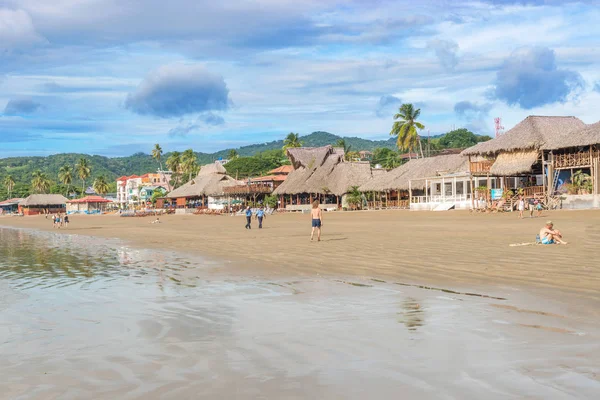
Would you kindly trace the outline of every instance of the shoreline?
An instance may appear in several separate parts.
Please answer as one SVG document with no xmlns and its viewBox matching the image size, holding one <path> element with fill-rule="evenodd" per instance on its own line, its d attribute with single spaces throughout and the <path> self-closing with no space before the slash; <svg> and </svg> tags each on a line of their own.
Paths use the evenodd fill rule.
<svg viewBox="0 0 600 400">
<path fill-rule="evenodd" d="M 342 276 L 364 281 L 371 280 L 468 292 L 478 288 L 485 289 L 485 294 L 499 297 L 509 289 L 536 291 L 558 291 L 595 301 L 600 300 L 600 270 L 593 262 L 600 253 L 596 245 L 600 231 L 588 232 L 600 214 L 596 211 L 556 211 L 539 218 L 520 220 L 513 214 L 493 214 L 475 215 L 459 211 L 447 213 L 414 213 L 394 210 L 357 213 L 325 213 L 323 242 L 309 242 L 310 227 L 306 216 L 301 214 L 270 215 L 265 221 L 265 229 L 245 231 L 243 218 L 224 216 L 169 215 L 160 217 L 162 224 L 151 224 L 152 218 L 122 218 L 115 215 L 90 216 L 74 215 L 68 229 L 53 229 L 50 221 L 42 217 L 0 217 L 0 226 L 31 229 L 56 233 L 120 239 L 133 247 L 166 250 L 203 258 L 222 265 L 218 270 L 225 275 L 266 276 L 273 278 Z M 552 218 L 571 243 L 567 246 L 540 246 L 508 247 L 509 243 L 530 241 L 538 225 Z M 489 242 L 495 236 L 497 245 Z"/>
</svg>

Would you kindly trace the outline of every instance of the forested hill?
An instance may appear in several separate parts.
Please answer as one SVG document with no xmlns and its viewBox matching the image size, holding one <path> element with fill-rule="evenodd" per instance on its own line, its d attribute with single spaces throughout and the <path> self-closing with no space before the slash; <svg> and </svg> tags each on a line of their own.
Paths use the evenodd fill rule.
<svg viewBox="0 0 600 400">
<path fill-rule="evenodd" d="M 55 180 L 59 170 L 64 165 L 75 165 L 82 156 L 90 161 L 92 173 L 90 183 L 96 177 L 102 175 L 111 181 L 122 175 L 141 174 L 158 170 L 158 164 L 149 154 L 152 149 L 148 149 L 148 154 L 139 153 L 126 157 L 116 157 L 112 158 L 101 156 L 72 153 L 52 155 L 45 157 L 14 157 L 0 159 L 0 178 L 7 175 L 12 175 L 16 182 L 30 183 L 32 173 L 39 169 Z M 394 137 L 389 140 L 375 141 L 359 138 L 342 137 L 325 132 L 315 132 L 300 138 L 304 146 L 313 147 L 334 144 L 340 139 L 344 139 L 353 150 L 373 150 L 378 147 L 394 148 L 395 144 Z M 240 156 L 251 156 L 268 150 L 283 149 L 283 139 L 266 143 L 244 146 L 236 150 Z M 209 163 L 220 158 L 226 158 L 231 149 L 227 149 L 214 153 L 197 153 L 199 165 Z M 163 154 L 163 160 L 168 159 L 169 153 Z"/>
</svg>

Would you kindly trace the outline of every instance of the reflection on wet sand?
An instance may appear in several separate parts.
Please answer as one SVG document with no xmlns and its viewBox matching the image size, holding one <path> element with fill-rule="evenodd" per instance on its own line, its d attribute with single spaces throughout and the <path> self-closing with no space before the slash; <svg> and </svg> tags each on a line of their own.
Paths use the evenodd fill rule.
<svg viewBox="0 0 600 400">
<path fill-rule="evenodd" d="M 404 398 L 489 398 L 593 398 L 599 391 L 600 346 L 597 321 L 552 309 L 539 309 L 525 298 L 517 304 L 512 297 L 502 301 L 486 295 L 478 296 L 399 285 L 376 280 L 307 278 L 283 281 L 260 278 L 223 278 L 207 272 L 208 260 L 186 258 L 175 253 L 130 249 L 115 241 L 0 229 L 0 377 L 0 399 L 92 398 L 99 399 L 264 398 L 304 399 L 397 399 L 400 392 Z"/>
</svg>

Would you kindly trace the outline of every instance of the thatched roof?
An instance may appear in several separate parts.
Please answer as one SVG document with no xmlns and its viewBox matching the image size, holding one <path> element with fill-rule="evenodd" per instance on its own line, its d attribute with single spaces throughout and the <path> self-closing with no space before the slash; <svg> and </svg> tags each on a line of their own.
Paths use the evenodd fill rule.
<svg viewBox="0 0 600 400">
<path fill-rule="evenodd" d="M 491 175 L 500 176 L 512 176 L 524 173 L 530 172 L 532 165 L 539 159 L 539 153 L 536 149 L 532 151 L 519 151 L 500 153 L 491 167 L 490 172 Z"/>
<path fill-rule="evenodd" d="M 497 138 L 484 142 L 482 142 L 463 151 L 461 155 L 473 155 L 494 154 L 499 152 L 520 151 L 533 149 L 537 150 L 543 147 L 547 143 L 560 141 L 569 136 L 571 132 L 584 128 L 586 126 L 582 121 L 575 117 L 570 116 L 566 117 L 548 116 L 529 116 L 508 131 Z"/>
<path fill-rule="evenodd" d="M 63 196 L 59 194 L 34 194 L 29 196 L 19 204 L 25 207 L 48 206 L 57 206 L 66 205 L 68 199 Z"/>
<path fill-rule="evenodd" d="M 372 178 L 370 163 L 354 163 L 344 162 L 344 154 L 343 149 L 325 146 L 318 148 L 294 148 L 288 149 L 288 154 L 295 169 L 290 173 L 285 181 L 274 191 L 275 195 L 309 193 L 332 194 L 340 196 L 346 193 L 351 186 L 359 186 Z"/>
<path fill-rule="evenodd" d="M 167 198 L 197 197 L 206 196 L 217 196 L 224 195 L 224 187 L 232 186 L 245 183 L 233 178 L 227 175 L 224 167 L 218 162 L 202 166 L 197 176 L 185 184 L 167 194 Z"/>
<path fill-rule="evenodd" d="M 294 168 L 297 169 L 303 167 L 311 169 L 322 165 L 329 155 L 334 153 L 334 147 L 327 145 L 329 146 L 317 147 L 310 147 L 288 148 L 286 152 Z M 337 148 L 336 152 L 340 150 Z M 343 149 L 342 154 L 343 156 Z"/>
<path fill-rule="evenodd" d="M 596 144 L 600 144 L 600 122 L 598 122 L 593 124 L 587 125 L 580 129 L 571 132 L 567 135 L 562 135 L 554 137 L 549 137 L 545 144 L 541 148 L 545 150 L 549 150 L 573 147 L 588 146 Z"/>
<path fill-rule="evenodd" d="M 198 174 L 199 176 L 203 175 L 216 174 L 226 174 L 227 172 L 223 165 L 219 162 L 216 162 L 202 166 Z"/>
<path fill-rule="evenodd" d="M 461 173 L 468 173 L 469 170 L 468 159 L 458 154 L 447 155 L 418 159 L 414 159 L 390 171 L 386 174 L 377 176 L 360 187 L 360 191 L 365 192 L 374 191 L 409 190 L 409 181 L 413 180 L 412 185 L 412 189 L 424 189 L 425 185 L 425 178 L 448 174 Z"/>
</svg>

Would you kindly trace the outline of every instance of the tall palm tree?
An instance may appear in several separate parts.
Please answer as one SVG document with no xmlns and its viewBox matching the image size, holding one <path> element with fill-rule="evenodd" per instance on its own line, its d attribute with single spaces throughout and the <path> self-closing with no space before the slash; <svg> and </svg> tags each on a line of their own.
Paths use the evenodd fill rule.
<svg viewBox="0 0 600 400">
<path fill-rule="evenodd" d="M 187 149 L 182 153 L 181 158 L 181 165 L 183 173 L 189 174 L 188 181 L 192 179 L 192 175 L 196 169 L 198 165 L 197 164 L 197 157 L 195 153 L 194 153 L 192 149 Z"/>
<path fill-rule="evenodd" d="M 15 183 L 14 179 L 12 175 L 9 175 L 4 178 L 3 183 L 5 186 L 7 190 L 8 194 L 8 197 L 10 200 L 12 191 L 14 189 Z"/>
<path fill-rule="evenodd" d="M 415 110 L 412 104 L 402 104 L 398 113 L 394 115 L 394 123 L 390 135 L 393 136 L 397 136 L 397 145 L 400 150 L 409 150 L 407 151 L 416 150 L 418 144 L 419 147 L 422 158 L 423 156 L 423 152 L 421 142 L 416 129 L 422 130 L 426 127 L 417 120 L 420 115 L 420 109 Z"/>
<path fill-rule="evenodd" d="M 232 160 L 238 158 L 239 156 L 238 152 L 234 149 L 231 149 L 228 154 L 228 160 Z"/>
<path fill-rule="evenodd" d="M 180 176 L 181 172 L 181 153 L 174 151 L 169 156 L 166 161 L 166 165 L 169 170 L 173 173 L 172 178 L 174 181 L 174 186 L 176 189 L 179 185 Z"/>
<path fill-rule="evenodd" d="M 85 195 L 85 183 L 86 179 L 90 176 L 91 172 L 91 167 L 89 161 L 85 158 L 81 157 L 83 158 L 80 158 L 75 168 L 76 168 L 77 173 L 78 177 L 82 180 L 82 195 Z"/>
<path fill-rule="evenodd" d="M 161 157 L 163 153 L 163 151 L 159 144 L 157 143 L 152 151 L 152 157 L 158 162 L 159 166 L 159 170 L 163 181 L 165 180 L 164 177 L 164 173 L 163 171 Z M 170 190 L 169 183 L 167 182 L 168 189 Z"/>
<path fill-rule="evenodd" d="M 94 180 L 93 184 L 93 188 L 95 192 L 101 195 L 105 195 L 109 190 L 109 185 L 106 180 L 104 176 L 99 176 Z"/>
<path fill-rule="evenodd" d="M 36 193 L 47 193 L 51 185 L 50 179 L 48 177 L 46 173 L 44 173 L 40 170 L 35 170 L 32 175 L 32 179 L 31 183 L 33 191 Z"/>
<path fill-rule="evenodd" d="M 387 169 L 393 169 L 401 165 L 401 159 L 398 153 L 394 152 L 391 152 L 383 161 L 382 166 Z"/>
<path fill-rule="evenodd" d="M 286 137 L 284 141 L 284 145 L 283 148 L 284 152 L 289 148 L 293 148 L 302 147 L 304 143 L 299 140 L 299 134 L 291 132 Z"/>
<path fill-rule="evenodd" d="M 58 177 L 59 177 L 60 182 L 67 186 L 67 191 L 66 196 L 68 197 L 69 190 L 73 180 L 72 169 L 70 165 L 65 165 L 59 169 Z"/>
</svg>

